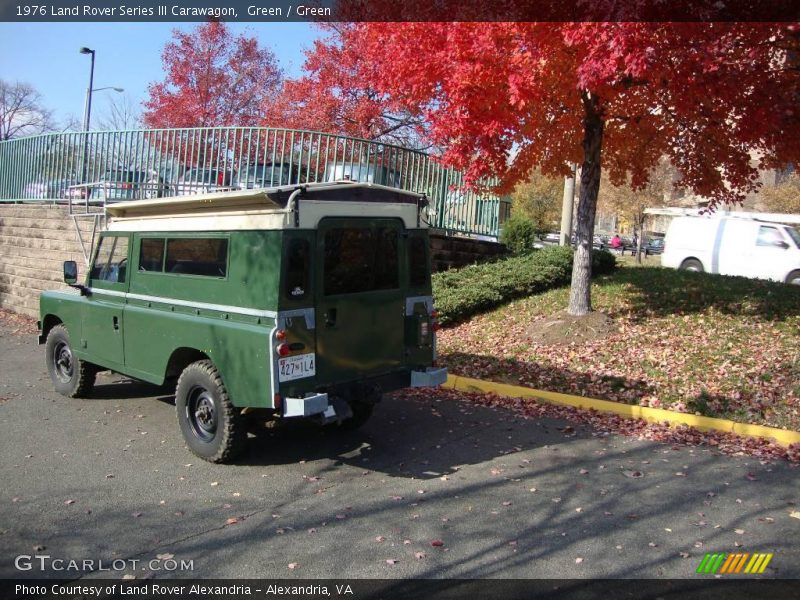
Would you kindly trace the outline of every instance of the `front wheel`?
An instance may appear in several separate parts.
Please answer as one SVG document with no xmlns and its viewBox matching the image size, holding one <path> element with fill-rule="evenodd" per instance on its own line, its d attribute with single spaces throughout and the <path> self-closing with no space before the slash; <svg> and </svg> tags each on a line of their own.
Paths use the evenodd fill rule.
<svg viewBox="0 0 800 600">
<path fill-rule="evenodd" d="M 786 280 L 786 283 L 794 285 L 800 285 L 800 270 L 795 270 L 789 274 Z"/>
<path fill-rule="evenodd" d="M 68 332 L 64 325 L 57 325 L 51 329 L 48 335 L 45 348 L 47 368 L 56 391 L 65 396 L 73 398 L 84 398 L 89 395 L 94 385 L 97 371 L 97 366 L 74 357 Z"/>
<path fill-rule="evenodd" d="M 241 454 L 244 448 L 247 435 L 246 424 L 240 410 L 233 406 L 218 371 L 210 360 L 203 360 L 191 364 L 185 368 L 178 380 L 176 391 L 176 409 L 178 421 L 184 440 L 191 451 L 202 459 L 214 463 L 223 463 L 232 461 Z"/>
</svg>

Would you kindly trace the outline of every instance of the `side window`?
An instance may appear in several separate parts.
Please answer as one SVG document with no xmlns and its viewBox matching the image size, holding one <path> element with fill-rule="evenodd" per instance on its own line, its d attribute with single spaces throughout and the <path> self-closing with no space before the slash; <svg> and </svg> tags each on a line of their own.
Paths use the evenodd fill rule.
<svg viewBox="0 0 800 600">
<path fill-rule="evenodd" d="M 101 238 L 95 255 L 95 259 L 90 274 L 90 279 L 109 282 L 110 283 L 125 283 L 128 248 L 128 237 L 124 236 L 106 236 Z"/>
<path fill-rule="evenodd" d="M 310 246 L 308 241 L 304 239 L 293 239 L 290 243 L 288 250 L 285 283 L 285 292 L 287 297 L 294 299 L 298 299 L 303 298 L 306 294 L 308 289 L 309 267 Z"/>
<path fill-rule="evenodd" d="M 165 271 L 174 274 L 198 275 L 213 277 L 225 277 L 227 273 L 227 262 L 228 240 L 223 238 L 181 238 L 167 240 L 166 249 Z"/>
<path fill-rule="evenodd" d="M 777 246 L 784 241 L 780 233 L 776 227 L 764 226 L 760 226 L 756 243 L 757 246 L 764 247 L 773 247 Z"/>
<path fill-rule="evenodd" d="M 376 246 L 375 255 L 375 276 L 373 288 L 377 290 L 395 289 L 399 287 L 398 233 L 395 229 L 383 227 L 376 230 L 375 239 Z"/>
<path fill-rule="evenodd" d="M 409 239 L 409 282 L 411 287 L 423 287 L 427 285 L 428 281 L 427 245 L 424 238 L 415 236 Z"/>
<path fill-rule="evenodd" d="M 165 240 L 162 238 L 145 238 L 141 240 L 138 270 L 146 272 L 163 272 L 163 264 Z"/>
</svg>

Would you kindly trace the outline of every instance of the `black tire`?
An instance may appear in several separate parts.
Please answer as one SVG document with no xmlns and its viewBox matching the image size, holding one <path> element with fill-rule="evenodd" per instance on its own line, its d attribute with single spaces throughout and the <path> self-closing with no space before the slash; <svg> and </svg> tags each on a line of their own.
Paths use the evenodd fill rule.
<svg viewBox="0 0 800 600">
<path fill-rule="evenodd" d="M 353 413 L 353 416 L 341 422 L 340 429 L 346 431 L 352 431 L 358 429 L 368 421 L 372 415 L 374 410 L 374 404 L 363 402 L 350 402 L 350 407 Z"/>
<path fill-rule="evenodd" d="M 800 285 L 800 270 L 796 270 L 787 275 L 786 283 L 794 285 Z"/>
<path fill-rule="evenodd" d="M 701 273 L 705 271 L 701 262 L 695 259 L 687 259 L 681 264 L 680 269 L 683 270 Z"/>
<path fill-rule="evenodd" d="M 189 449 L 200 458 L 213 463 L 223 463 L 232 461 L 241 454 L 244 449 L 247 436 L 247 424 L 239 409 L 233 406 L 218 371 L 210 360 L 202 360 L 191 364 L 184 369 L 179 378 L 176 389 L 176 412 L 181 432 Z"/>
<path fill-rule="evenodd" d="M 73 354 L 67 329 L 61 324 L 51 328 L 47 338 L 45 347 L 47 368 L 55 390 L 62 395 L 72 398 L 84 398 L 89 396 L 94 385 L 97 372 L 97 366 L 76 358 Z"/>
</svg>

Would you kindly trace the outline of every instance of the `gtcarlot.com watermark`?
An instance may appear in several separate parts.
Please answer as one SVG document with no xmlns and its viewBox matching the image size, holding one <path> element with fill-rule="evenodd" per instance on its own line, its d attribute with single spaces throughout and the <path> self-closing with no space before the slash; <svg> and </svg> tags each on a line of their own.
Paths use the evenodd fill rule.
<svg viewBox="0 0 800 600">
<path fill-rule="evenodd" d="M 163 554 L 149 560 L 131 559 L 98 560 L 92 559 L 71 559 L 59 558 L 43 554 L 34 555 L 19 555 L 15 557 L 14 566 L 18 571 L 83 573 L 94 572 L 120 572 L 143 571 L 160 572 L 193 571 L 194 567 L 193 560 L 176 559 L 170 554 Z"/>
</svg>

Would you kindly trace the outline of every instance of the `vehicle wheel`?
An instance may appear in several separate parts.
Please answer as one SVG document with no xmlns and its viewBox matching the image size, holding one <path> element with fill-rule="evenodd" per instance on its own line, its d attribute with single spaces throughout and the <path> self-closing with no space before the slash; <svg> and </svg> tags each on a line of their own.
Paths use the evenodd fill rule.
<svg viewBox="0 0 800 600">
<path fill-rule="evenodd" d="M 701 262 L 695 259 L 686 259 L 681 265 L 681 270 L 696 272 L 704 272 L 703 266 Z"/>
<path fill-rule="evenodd" d="M 88 397 L 94 385 L 97 372 L 97 366 L 77 358 L 73 354 L 67 329 L 62 325 L 57 325 L 51 329 L 48 335 L 45 348 L 47 368 L 56 391 L 65 396 L 73 398 Z"/>
<path fill-rule="evenodd" d="M 372 415 L 374 409 L 374 405 L 361 402 L 351 402 L 350 406 L 353 413 L 353 416 L 341 422 L 339 426 L 340 429 L 346 431 L 350 431 L 358 429 L 366 423 Z"/>
<path fill-rule="evenodd" d="M 786 280 L 786 283 L 794 285 L 800 285 L 800 270 L 795 270 L 789 274 Z"/>
<path fill-rule="evenodd" d="M 353 413 L 353 417 L 341 422 L 340 429 L 349 431 L 358 429 L 366 423 L 372 415 L 376 404 L 381 401 L 382 395 L 377 389 L 370 389 L 356 395 L 356 397 L 347 400 Z"/>
<path fill-rule="evenodd" d="M 179 425 L 186 444 L 193 453 L 205 460 L 215 463 L 230 462 L 243 452 L 247 434 L 246 423 L 239 409 L 233 406 L 218 371 L 211 361 L 203 360 L 191 364 L 180 374 L 176 389 L 176 411 Z"/>
</svg>

